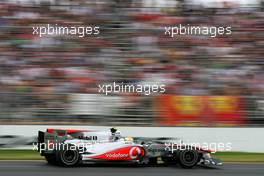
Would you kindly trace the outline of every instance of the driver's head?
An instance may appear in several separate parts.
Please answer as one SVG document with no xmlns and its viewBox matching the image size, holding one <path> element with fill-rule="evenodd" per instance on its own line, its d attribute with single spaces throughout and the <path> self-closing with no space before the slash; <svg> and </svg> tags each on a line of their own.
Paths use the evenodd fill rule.
<svg viewBox="0 0 264 176">
<path fill-rule="evenodd" d="M 110 130 L 112 134 L 116 133 L 117 129 L 113 127 L 113 128 L 110 129 Z"/>
</svg>

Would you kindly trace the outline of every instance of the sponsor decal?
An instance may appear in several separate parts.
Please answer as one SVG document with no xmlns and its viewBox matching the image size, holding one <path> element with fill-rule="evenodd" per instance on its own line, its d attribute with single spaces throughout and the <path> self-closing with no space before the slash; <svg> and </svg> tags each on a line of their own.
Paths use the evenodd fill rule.
<svg viewBox="0 0 264 176">
<path fill-rule="evenodd" d="M 132 147 L 129 152 L 129 155 L 131 159 L 136 159 L 139 158 L 137 157 L 141 155 L 141 149 L 138 147 Z"/>
<path fill-rule="evenodd" d="M 106 154 L 106 157 L 109 158 L 127 158 L 128 156 L 128 154 L 118 153 L 114 153 L 110 154 Z"/>
<path fill-rule="evenodd" d="M 114 160 L 133 160 L 138 159 L 139 156 L 144 155 L 141 148 L 139 147 L 128 147 L 124 148 L 118 149 L 117 150 L 100 155 L 91 157 L 92 158 L 97 159 Z"/>
</svg>

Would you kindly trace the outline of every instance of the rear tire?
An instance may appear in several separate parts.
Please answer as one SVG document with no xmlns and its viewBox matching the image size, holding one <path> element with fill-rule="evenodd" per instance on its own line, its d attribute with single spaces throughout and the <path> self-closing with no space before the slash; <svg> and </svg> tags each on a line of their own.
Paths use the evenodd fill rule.
<svg viewBox="0 0 264 176">
<path fill-rule="evenodd" d="M 197 151 L 195 150 L 181 150 L 183 151 L 179 151 L 177 158 L 178 161 L 181 167 L 186 168 L 191 168 L 193 167 L 198 163 L 199 159 L 199 155 Z"/>
<path fill-rule="evenodd" d="M 64 147 L 60 148 L 61 150 L 56 151 L 56 160 L 59 165 L 66 166 L 70 167 L 75 166 L 79 163 L 80 159 L 80 155 L 78 149 L 76 147 L 71 147 L 73 148 L 75 149 L 73 149 L 72 150 L 70 145 L 64 145 Z"/>
</svg>

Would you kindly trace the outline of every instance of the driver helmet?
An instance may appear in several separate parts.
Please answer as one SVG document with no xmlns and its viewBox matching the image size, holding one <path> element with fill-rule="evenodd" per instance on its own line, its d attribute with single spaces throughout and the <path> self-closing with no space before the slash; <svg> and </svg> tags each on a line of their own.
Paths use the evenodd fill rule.
<svg viewBox="0 0 264 176">
<path fill-rule="evenodd" d="M 112 128 L 110 128 L 110 130 L 112 134 L 116 133 L 117 129 L 114 127 Z"/>
<path fill-rule="evenodd" d="M 121 132 L 115 128 L 111 128 L 110 130 L 112 134 L 112 139 L 115 141 L 119 140 L 120 138 L 121 140 Z"/>
</svg>

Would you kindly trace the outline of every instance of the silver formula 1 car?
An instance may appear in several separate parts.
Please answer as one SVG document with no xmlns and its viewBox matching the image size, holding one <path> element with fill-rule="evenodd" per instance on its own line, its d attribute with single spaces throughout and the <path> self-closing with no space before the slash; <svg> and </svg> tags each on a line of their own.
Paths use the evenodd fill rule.
<svg viewBox="0 0 264 176">
<path fill-rule="evenodd" d="M 219 160 L 211 158 L 209 150 L 205 150 L 192 146 L 182 145 L 179 141 L 179 139 L 165 138 L 143 138 L 122 137 L 119 131 L 114 128 L 112 128 L 108 131 L 71 130 L 53 129 L 49 129 L 45 132 L 39 131 L 38 136 L 38 150 L 46 159 L 48 163 L 66 166 L 74 166 L 80 163 L 99 162 L 120 162 L 135 163 L 143 165 L 160 164 L 160 163 L 173 165 L 178 164 L 185 168 L 191 168 L 196 165 L 219 166 L 223 164 Z"/>
</svg>

